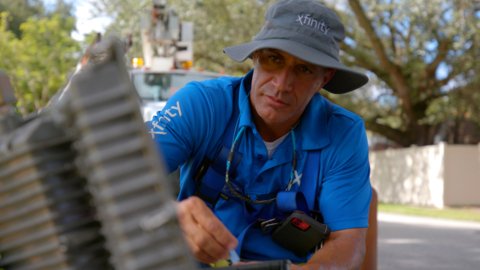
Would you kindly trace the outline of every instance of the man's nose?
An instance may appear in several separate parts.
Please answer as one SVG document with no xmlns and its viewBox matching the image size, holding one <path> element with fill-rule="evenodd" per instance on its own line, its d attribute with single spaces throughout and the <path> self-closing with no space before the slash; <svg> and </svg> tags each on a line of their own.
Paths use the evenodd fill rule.
<svg viewBox="0 0 480 270">
<path fill-rule="evenodd" d="M 279 91 L 291 91 L 293 88 L 295 76 L 294 77 L 294 72 L 292 69 L 288 68 L 282 68 L 284 69 L 278 71 L 275 75 L 274 79 L 272 81 L 273 86 Z"/>
</svg>

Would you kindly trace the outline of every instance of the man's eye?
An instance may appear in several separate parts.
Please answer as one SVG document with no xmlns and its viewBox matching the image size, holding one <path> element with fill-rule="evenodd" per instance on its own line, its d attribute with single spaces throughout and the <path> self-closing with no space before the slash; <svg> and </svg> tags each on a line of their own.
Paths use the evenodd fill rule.
<svg viewBox="0 0 480 270">
<path fill-rule="evenodd" d="M 271 55 L 270 54 L 269 59 L 274 62 L 278 62 L 280 59 L 277 57 L 273 55 Z"/>
<path fill-rule="evenodd" d="M 301 71 L 304 73 L 308 73 L 309 74 L 313 72 L 308 68 L 305 66 L 301 66 Z"/>
</svg>

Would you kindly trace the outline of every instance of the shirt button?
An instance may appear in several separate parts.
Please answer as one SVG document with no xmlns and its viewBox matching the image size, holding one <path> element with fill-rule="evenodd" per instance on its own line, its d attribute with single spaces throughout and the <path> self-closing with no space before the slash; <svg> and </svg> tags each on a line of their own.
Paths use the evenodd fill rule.
<svg viewBox="0 0 480 270">
<path fill-rule="evenodd" d="M 262 159 L 263 157 L 263 155 L 259 155 L 261 154 L 257 155 L 257 157 L 258 159 Z"/>
<path fill-rule="evenodd" d="M 264 180 L 263 179 L 262 177 L 258 177 L 257 182 L 260 183 Z"/>
</svg>

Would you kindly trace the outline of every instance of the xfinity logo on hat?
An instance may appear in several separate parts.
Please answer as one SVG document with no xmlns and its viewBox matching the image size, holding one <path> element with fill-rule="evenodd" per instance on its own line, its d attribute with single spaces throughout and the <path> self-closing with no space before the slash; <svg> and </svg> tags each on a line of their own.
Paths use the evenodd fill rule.
<svg viewBox="0 0 480 270">
<path fill-rule="evenodd" d="M 324 22 L 321 23 L 312 18 L 309 18 L 310 14 L 306 14 L 308 15 L 297 15 L 298 17 L 299 18 L 295 21 L 298 22 L 302 25 L 313 26 L 313 27 L 318 29 L 325 34 L 331 29 L 326 26 Z M 314 23 L 315 25 L 315 26 L 313 25 Z M 302 21 L 303 18 L 303 23 Z"/>
</svg>

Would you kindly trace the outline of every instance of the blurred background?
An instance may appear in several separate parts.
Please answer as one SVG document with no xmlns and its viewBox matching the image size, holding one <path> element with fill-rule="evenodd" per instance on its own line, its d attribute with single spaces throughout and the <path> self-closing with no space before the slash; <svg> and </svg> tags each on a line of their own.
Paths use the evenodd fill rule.
<svg viewBox="0 0 480 270">
<path fill-rule="evenodd" d="M 338 104 L 362 116 L 371 135 L 371 143 L 374 148 L 421 146 L 435 144 L 442 141 L 452 144 L 477 144 L 480 140 L 480 100 L 478 71 L 480 51 L 478 30 L 480 26 L 480 1 L 456 0 L 452 1 L 430 0 L 390 1 L 350 0 L 334 1 L 326 0 L 321 2 L 334 9 L 346 25 L 346 41 L 341 45 L 343 62 L 351 67 L 364 71 L 370 78 L 370 83 L 360 90 L 348 95 L 326 95 Z M 1 22 L 1 68 L 7 71 L 12 80 L 19 100 L 18 110 L 23 116 L 46 105 L 51 96 L 64 84 L 85 50 L 94 40 L 98 34 L 116 34 L 121 37 L 131 39 L 131 46 L 128 52 L 129 62 L 136 57 L 143 57 L 141 34 L 141 18 L 146 16 L 145 11 L 153 5 L 151 0 L 0 0 Z M 263 16 L 269 6 L 276 1 L 260 0 L 176 0 L 166 2 L 169 8 L 173 8 L 181 21 L 193 22 L 194 31 L 193 68 L 241 76 L 252 68 L 252 62 L 235 63 L 222 53 L 222 48 L 250 41 L 264 24 Z"/>
<path fill-rule="evenodd" d="M 361 116 L 365 122 L 370 144 L 371 180 L 379 199 L 379 269 L 480 269 L 480 116 L 480 2 L 471 0 L 325 0 L 320 2 L 330 7 L 340 16 L 346 27 L 346 39 L 341 45 L 342 63 L 368 74 L 370 83 L 358 90 L 346 95 L 334 95 L 322 90 L 323 95 L 335 103 Z M 143 76 L 135 85 L 145 103 L 163 101 L 189 80 L 200 80 L 224 75 L 243 76 L 253 67 L 252 62 L 235 63 L 222 52 L 222 48 L 251 41 L 264 24 L 263 15 L 274 0 L 172 0 L 166 1 L 132 0 L 0 0 L 0 67 L 9 77 L 18 100 L 15 107 L 18 114 L 27 117 L 40 111 L 66 86 L 69 79 L 81 65 L 86 50 L 105 35 L 114 34 L 122 38 L 125 46 L 125 61 L 131 69 L 132 78 Z M 174 18 L 177 25 L 176 34 L 184 36 L 186 54 L 181 61 L 161 65 L 155 59 L 166 56 L 169 49 L 155 40 L 147 42 L 142 35 L 144 29 L 157 29 L 161 26 L 168 30 Z M 168 76 L 169 94 L 161 99 L 158 94 L 142 96 L 141 90 L 167 81 L 149 71 L 174 73 L 184 76 L 176 86 Z M 158 25 L 159 7 L 168 7 L 171 20 Z M 161 109 L 161 104 L 152 104 L 145 108 Z M 424 216 L 432 216 L 444 219 L 429 219 Z M 185 27 L 178 22 L 189 22 Z"/>
</svg>

